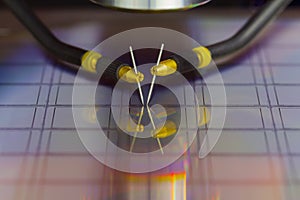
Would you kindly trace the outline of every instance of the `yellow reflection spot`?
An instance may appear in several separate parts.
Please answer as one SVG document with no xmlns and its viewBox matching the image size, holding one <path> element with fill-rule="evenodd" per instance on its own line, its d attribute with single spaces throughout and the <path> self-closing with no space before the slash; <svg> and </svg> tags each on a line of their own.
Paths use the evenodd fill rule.
<svg viewBox="0 0 300 200">
<path fill-rule="evenodd" d="M 126 131 L 131 132 L 140 132 L 138 133 L 144 132 L 144 126 L 141 124 L 137 124 L 139 125 L 134 126 L 129 123 L 128 122 L 126 129 Z"/>
<path fill-rule="evenodd" d="M 154 131 L 153 138 L 165 138 L 175 134 L 177 132 L 177 128 L 176 124 L 172 121 L 171 120 L 167 120 L 165 124 L 161 127 L 160 127 L 155 130 Z"/>
<path fill-rule="evenodd" d="M 156 113 L 154 110 L 155 117 L 159 119 L 160 119 L 164 118 L 169 117 L 177 113 L 177 110 L 174 108 L 167 108 L 167 110 L 165 113 L 164 111 L 158 112 Z"/>
<path fill-rule="evenodd" d="M 155 188 L 155 193 L 158 195 L 153 197 L 153 199 L 174 200 L 186 200 L 187 198 L 187 183 L 186 185 L 187 179 L 186 172 L 184 171 L 182 172 L 173 172 L 165 174 L 154 174 L 149 177 L 150 176 L 148 175 L 129 175 L 128 179 L 129 183 L 129 185 L 134 185 L 138 184 L 139 185 L 148 184 L 149 182 L 149 178 L 152 186 L 152 183 Z"/>
<path fill-rule="evenodd" d="M 168 181 L 171 185 L 171 200 L 175 200 L 179 199 L 182 200 L 186 200 L 186 191 L 187 193 L 186 186 L 186 172 L 183 172 L 179 173 L 172 173 L 160 176 L 157 178 L 158 182 L 163 183 L 168 183 Z"/>
<path fill-rule="evenodd" d="M 92 108 L 88 108 L 84 109 L 83 113 L 84 119 L 87 121 L 85 122 L 91 123 L 93 124 L 97 122 L 97 113 L 99 110 L 99 108 L 91 107 Z"/>
<path fill-rule="evenodd" d="M 220 200 L 220 194 L 218 192 L 215 197 L 212 198 L 212 200 Z"/>
<path fill-rule="evenodd" d="M 198 116 L 199 124 L 198 126 L 200 127 L 205 125 L 209 123 L 211 117 L 210 112 L 206 107 L 198 107 Z"/>
</svg>

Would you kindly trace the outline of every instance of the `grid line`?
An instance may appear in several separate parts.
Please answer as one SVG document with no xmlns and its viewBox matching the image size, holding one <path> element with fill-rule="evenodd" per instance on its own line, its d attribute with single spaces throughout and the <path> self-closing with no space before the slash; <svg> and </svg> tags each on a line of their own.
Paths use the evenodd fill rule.
<svg viewBox="0 0 300 200">
<path fill-rule="evenodd" d="M 288 67 L 292 74 L 299 68 L 297 60 L 292 62 L 287 59 L 283 62 L 271 59 L 275 56 L 267 53 L 275 51 L 279 45 L 262 43 L 253 52 L 246 56 L 246 63 L 235 63 L 233 68 L 222 70 L 221 74 L 224 79 L 224 85 L 216 83 L 206 85 L 202 79 L 191 83 L 194 89 L 199 89 L 199 93 L 203 106 L 207 108 L 227 109 L 226 124 L 227 126 L 223 129 L 216 127 L 209 129 L 213 131 L 223 130 L 221 138 L 210 156 L 203 160 L 198 161 L 198 150 L 200 149 L 203 135 L 207 134 L 208 128 L 207 124 L 197 130 L 195 148 L 188 151 L 185 156 L 191 164 L 189 183 L 195 186 L 203 184 L 203 193 L 204 199 L 210 199 L 210 195 L 215 189 L 230 186 L 270 186 L 273 194 L 279 194 L 278 186 L 286 187 L 300 185 L 300 171 L 295 159 L 300 159 L 300 151 L 296 151 L 289 134 L 290 130 L 295 136 L 299 133 L 300 127 L 287 123 L 288 117 L 293 117 L 290 111 L 300 110 L 300 104 L 283 101 L 281 92 L 278 88 L 282 86 L 300 88 L 300 81 L 283 81 L 288 78 L 279 73 L 281 68 Z M 21 107 L 33 112 L 31 123 L 25 126 L 8 126 L 9 124 L 0 123 L 0 135 L 4 135 L 11 131 L 28 133 L 28 138 L 25 142 L 25 150 L 18 152 L 6 150 L 4 146 L 0 153 L 2 158 L 13 159 L 24 158 L 20 164 L 21 168 L 16 178 L 10 178 L 0 177 L 0 185 L 14 185 L 19 193 L 14 196 L 16 200 L 24 194 L 27 200 L 42 199 L 46 192 L 46 188 L 40 188 L 36 185 L 49 186 L 71 186 L 78 185 L 88 189 L 87 185 L 106 186 L 113 183 L 116 177 L 106 177 L 111 175 L 110 169 L 104 167 L 99 169 L 101 176 L 98 181 L 90 177 L 86 178 L 79 176 L 74 172 L 74 177 L 69 177 L 54 167 L 59 166 L 57 158 L 70 161 L 80 158 L 81 160 L 77 162 L 78 166 L 69 166 L 79 170 L 83 160 L 92 156 L 86 151 L 81 150 L 82 145 L 76 136 L 76 130 L 85 130 L 97 133 L 97 128 L 90 128 L 80 127 L 76 129 L 73 123 L 64 123 L 64 116 L 71 116 L 72 106 L 79 108 L 90 108 L 92 105 L 72 105 L 70 100 L 64 100 L 63 92 L 72 90 L 74 74 L 57 68 L 48 61 L 43 62 L 37 61 L 30 63 L 26 60 L 10 61 L 0 61 L 1 71 L 5 68 L 24 66 L 24 70 L 33 68 L 33 76 L 40 73 L 38 66 L 43 66 L 40 79 L 34 79 L 6 80 L 0 81 L 0 86 L 14 86 L 19 87 L 20 91 L 25 90 L 26 86 L 38 86 L 36 102 L 22 103 L 7 100 L 0 104 L 0 110 L 7 108 L 21 112 Z M 223 86 L 232 96 L 227 105 L 211 105 L 205 88 L 210 86 Z M 242 172 L 234 165 L 240 165 L 251 174 L 251 162 L 248 167 L 243 165 L 248 159 L 253 160 L 253 168 L 257 170 L 261 167 L 268 171 L 265 177 L 252 179 L 226 171 L 227 167 L 238 173 Z M 108 118 L 108 126 L 102 129 L 108 132 L 108 138 L 114 138 L 114 131 L 111 112 L 109 109 Z M 233 100 L 243 97 L 242 91 L 247 89 L 255 96 L 246 102 L 241 103 Z M 61 145 L 54 137 L 62 137 L 75 143 L 71 150 Z M 289 52 L 300 46 L 287 44 L 283 47 Z M 100 192 L 100 197 L 105 198 L 108 193 L 112 197 L 111 191 L 105 191 L 105 186 Z M 147 189 L 151 189 L 151 180 L 152 174 L 148 174 Z M 95 104 L 96 107 L 110 108 L 108 104 Z M 42 101 L 44 89 L 47 90 L 45 105 Z M 22 185 L 33 185 L 31 189 L 25 190 Z M 50 177 L 54 170 L 60 176 Z M 92 161 L 88 161 L 85 166 L 95 165 Z M 184 89 L 184 103 L 187 104 L 186 93 Z M 147 192 L 146 199 L 151 199 L 151 193 Z M 280 183 L 273 181 L 281 175 Z M 190 105 L 182 105 L 187 112 Z M 239 121 L 239 117 L 248 117 L 242 120 L 245 124 Z M 173 165 L 166 170 L 171 173 Z M 231 88 L 241 88 L 232 92 Z M 52 151 L 54 147 L 59 147 L 57 151 Z M 196 131 L 188 128 L 183 131 Z M 77 85 L 92 86 L 89 84 L 79 84 Z M 41 125 L 35 125 L 40 119 Z M 30 179 L 25 173 L 29 171 Z M 39 111 L 43 113 L 39 119 Z M 250 142 L 254 142 L 253 144 L 246 146 Z M 185 120 L 188 125 L 188 116 Z M 118 144 L 123 142 L 117 139 Z M 50 79 L 45 81 L 45 76 Z M 289 172 L 294 177 L 289 177 Z M 190 135 L 186 134 L 187 140 Z M 247 75 L 249 77 L 238 77 Z M 227 163 L 230 159 L 231 163 Z"/>
</svg>

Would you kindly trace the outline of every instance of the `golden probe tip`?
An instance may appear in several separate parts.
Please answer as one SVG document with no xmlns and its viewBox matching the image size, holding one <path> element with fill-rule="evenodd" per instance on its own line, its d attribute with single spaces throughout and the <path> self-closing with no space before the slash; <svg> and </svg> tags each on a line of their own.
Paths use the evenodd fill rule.
<svg viewBox="0 0 300 200">
<path fill-rule="evenodd" d="M 119 78 L 129 83 L 133 83 L 142 82 L 144 79 L 144 74 L 140 73 L 142 72 L 135 73 L 134 69 L 129 66 L 123 66 L 119 71 Z"/>
<path fill-rule="evenodd" d="M 82 57 L 81 60 L 81 64 L 84 70 L 85 69 L 87 71 L 91 72 L 96 73 L 97 69 L 96 71 L 96 66 L 98 61 L 102 56 L 102 55 L 96 52 L 92 51 L 90 51 L 86 52 Z"/>
<path fill-rule="evenodd" d="M 150 71 L 152 75 L 159 76 L 165 76 L 175 73 L 177 69 L 177 64 L 174 60 L 170 59 L 163 61 L 158 64 L 160 65 L 153 66 Z"/>
</svg>

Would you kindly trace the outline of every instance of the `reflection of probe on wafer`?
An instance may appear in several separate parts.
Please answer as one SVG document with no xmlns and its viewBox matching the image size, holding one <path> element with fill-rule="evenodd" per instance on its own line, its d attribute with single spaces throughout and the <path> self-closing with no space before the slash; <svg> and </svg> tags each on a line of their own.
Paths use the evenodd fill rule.
<svg viewBox="0 0 300 200">
<path fill-rule="evenodd" d="M 176 125 L 173 121 L 169 120 L 168 120 L 162 125 L 157 127 L 155 131 L 154 129 L 152 133 L 154 139 L 155 138 L 166 138 L 175 134 L 176 134 L 177 130 L 177 126 Z"/>
<path fill-rule="evenodd" d="M 176 123 L 171 120 L 167 120 L 164 124 L 161 124 L 157 126 L 155 130 L 152 131 L 153 138 L 162 138 L 160 139 L 166 138 L 173 135 L 177 133 L 178 128 L 176 124 Z M 209 123 L 210 119 L 210 111 L 205 107 L 198 107 L 197 111 L 198 127 L 201 127 Z M 83 116 L 85 120 L 89 123 L 95 124 L 97 121 L 97 113 L 101 110 L 97 107 L 98 108 L 92 107 L 87 108 L 83 109 Z M 125 121 L 127 122 L 121 123 L 121 127 L 122 129 L 127 131 L 128 132 L 136 132 L 140 133 L 144 132 L 144 125 L 140 124 L 135 124 L 132 120 L 131 122 L 127 120 Z M 159 114 L 155 114 L 154 116 L 160 118 Z M 172 111 L 168 116 L 174 114 Z"/>
<path fill-rule="evenodd" d="M 100 109 L 99 107 L 95 108 L 96 107 L 86 107 L 88 108 L 84 108 L 82 112 L 83 117 L 87 123 L 92 124 L 96 124 L 97 122 L 97 113 L 100 112 Z M 136 132 L 141 133 L 139 132 L 144 132 L 144 126 L 141 124 L 136 125 L 136 124 L 127 120 L 126 121 L 128 122 L 122 122 L 120 126 L 121 126 L 120 128 L 127 131 L 128 132 Z M 102 113 L 103 111 L 103 110 L 101 111 Z"/>
<path fill-rule="evenodd" d="M 156 130 L 153 131 L 153 138 L 166 138 L 171 136 L 177 133 L 178 128 L 176 124 L 171 120 L 167 120 L 165 123 L 165 124 L 158 126 Z M 199 122 L 198 123 L 198 127 L 201 127 L 209 123 L 210 119 L 210 111 L 205 107 L 198 107 L 197 112 L 197 118 Z"/>
</svg>

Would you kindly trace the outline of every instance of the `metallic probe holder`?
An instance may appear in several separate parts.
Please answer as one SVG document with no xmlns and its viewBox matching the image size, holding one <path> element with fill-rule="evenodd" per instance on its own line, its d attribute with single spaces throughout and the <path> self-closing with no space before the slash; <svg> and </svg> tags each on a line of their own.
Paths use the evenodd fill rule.
<svg viewBox="0 0 300 200">
<path fill-rule="evenodd" d="M 99 4 L 103 6 L 121 9 L 133 10 L 146 11 L 157 11 L 170 10 L 174 10 L 189 9 L 206 3 L 210 1 L 211 0 L 90 0 L 93 2 Z"/>
</svg>

